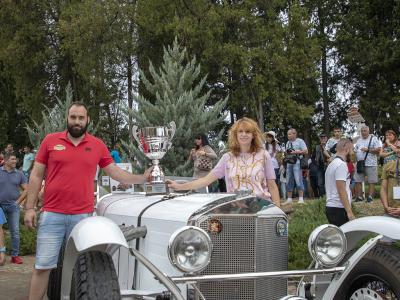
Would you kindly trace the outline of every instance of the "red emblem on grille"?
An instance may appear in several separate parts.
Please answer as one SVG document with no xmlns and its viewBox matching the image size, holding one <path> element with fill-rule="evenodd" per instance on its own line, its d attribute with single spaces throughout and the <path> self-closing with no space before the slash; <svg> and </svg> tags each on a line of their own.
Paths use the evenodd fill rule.
<svg viewBox="0 0 400 300">
<path fill-rule="evenodd" d="M 208 232 L 212 233 L 213 234 L 217 234 L 221 232 L 222 230 L 222 224 L 219 220 L 215 219 L 212 219 L 208 221 L 208 225 L 207 228 Z"/>
</svg>

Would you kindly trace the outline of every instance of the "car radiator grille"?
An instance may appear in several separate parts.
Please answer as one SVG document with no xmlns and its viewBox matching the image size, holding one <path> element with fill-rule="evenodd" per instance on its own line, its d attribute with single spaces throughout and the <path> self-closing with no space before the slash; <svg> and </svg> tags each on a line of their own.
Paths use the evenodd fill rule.
<svg viewBox="0 0 400 300">
<path fill-rule="evenodd" d="M 210 219 L 218 219 L 222 225 L 222 231 L 218 234 L 209 234 L 213 243 L 213 254 L 210 263 L 206 269 L 201 272 L 202 275 L 225 274 L 253 272 L 262 272 L 283 270 L 287 270 L 287 264 L 288 242 L 287 237 L 278 237 L 275 229 L 278 218 L 258 218 L 254 216 L 232 215 L 211 215 L 201 221 L 196 225 L 207 231 L 207 224 Z M 271 278 L 267 279 L 245 280 L 239 280 L 220 282 L 204 282 L 199 284 L 199 288 L 207 300 L 275 300 L 287 295 L 287 280 L 284 278 Z"/>
</svg>

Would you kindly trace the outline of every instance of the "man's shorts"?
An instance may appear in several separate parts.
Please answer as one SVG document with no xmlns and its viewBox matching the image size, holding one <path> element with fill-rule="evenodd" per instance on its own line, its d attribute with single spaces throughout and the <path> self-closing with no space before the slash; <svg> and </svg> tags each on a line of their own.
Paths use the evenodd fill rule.
<svg viewBox="0 0 400 300">
<path fill-rule="evenodd" d="M 377 166 L 365 166 L 365 172 L 362 174 L 355 172 L 354 177 L 355 182 L 357 183 L 364 182 L 367 175 L 368 179 L 367 177 L 367 183 L 369 183 L 374 184 L 378 182 L 378 173 Z"/>
<path fill-rule="evenodd" d="M 74 226 L 81 220 L 91 215 L 89 214 L 81 214 L 71 215 L 44 211 L 41 213 L 38 225 L 38 227 L 36 257 L 35 269 L 52 269 L 57 267 L 57 265 L 60 249 L 64 240 L 68 238 Z"/>
<path fill-rule="evenodd" d="M 0 206 L 0 225 L 2 225 L 6 223 L 7 222 L 4 212 Z"/>
</svg>

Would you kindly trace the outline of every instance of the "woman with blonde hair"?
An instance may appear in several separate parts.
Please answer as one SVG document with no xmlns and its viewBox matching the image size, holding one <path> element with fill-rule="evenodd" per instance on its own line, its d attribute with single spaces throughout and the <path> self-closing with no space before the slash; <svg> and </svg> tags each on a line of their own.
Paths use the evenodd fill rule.
<svg viewBox="0 0 400 300">
<path fill-rule="evenodd" d="M 197 189 L 208 185 L 220 178 L 225 177 L 227 192 L 229 193 L 243 191 L 248 191 L 257 196 L 266 199 L 271 199 L 278 206 L 280 206 L 280 201 L 279 192 L 275 180 L 275 174 L 270 155 L 263 147 L 263 136 L 256 122 L 249 118 L 244 117 L 235 122 L 229 131 L 228 138 L 228 142 L 229 152 L 225 153 L 215 167 L 206 176 L 190 182 L 179 184 L 173 181 L 168 181 L 169 187 L 178 190 L 188 190 Z"/>
</svg>

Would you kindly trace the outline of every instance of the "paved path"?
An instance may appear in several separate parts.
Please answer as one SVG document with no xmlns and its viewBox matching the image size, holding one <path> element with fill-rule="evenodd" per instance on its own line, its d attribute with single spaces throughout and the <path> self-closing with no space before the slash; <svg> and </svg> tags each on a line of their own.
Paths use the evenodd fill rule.
<svg viewBox="0 0 400 300">
<path fill-rule="evenodd" d="M 7 260 L 5 265 L 0 267 L 0 300 L 19 300 L 26 299 L 28 292 L 28 287 L 32 272 L 34 261 L 34 256 L 22 256 L 23 262 L 21 265 L 11 264 L 10 260 L 11 260 L 10 256 L 7 256 Z"/>
</svg>

